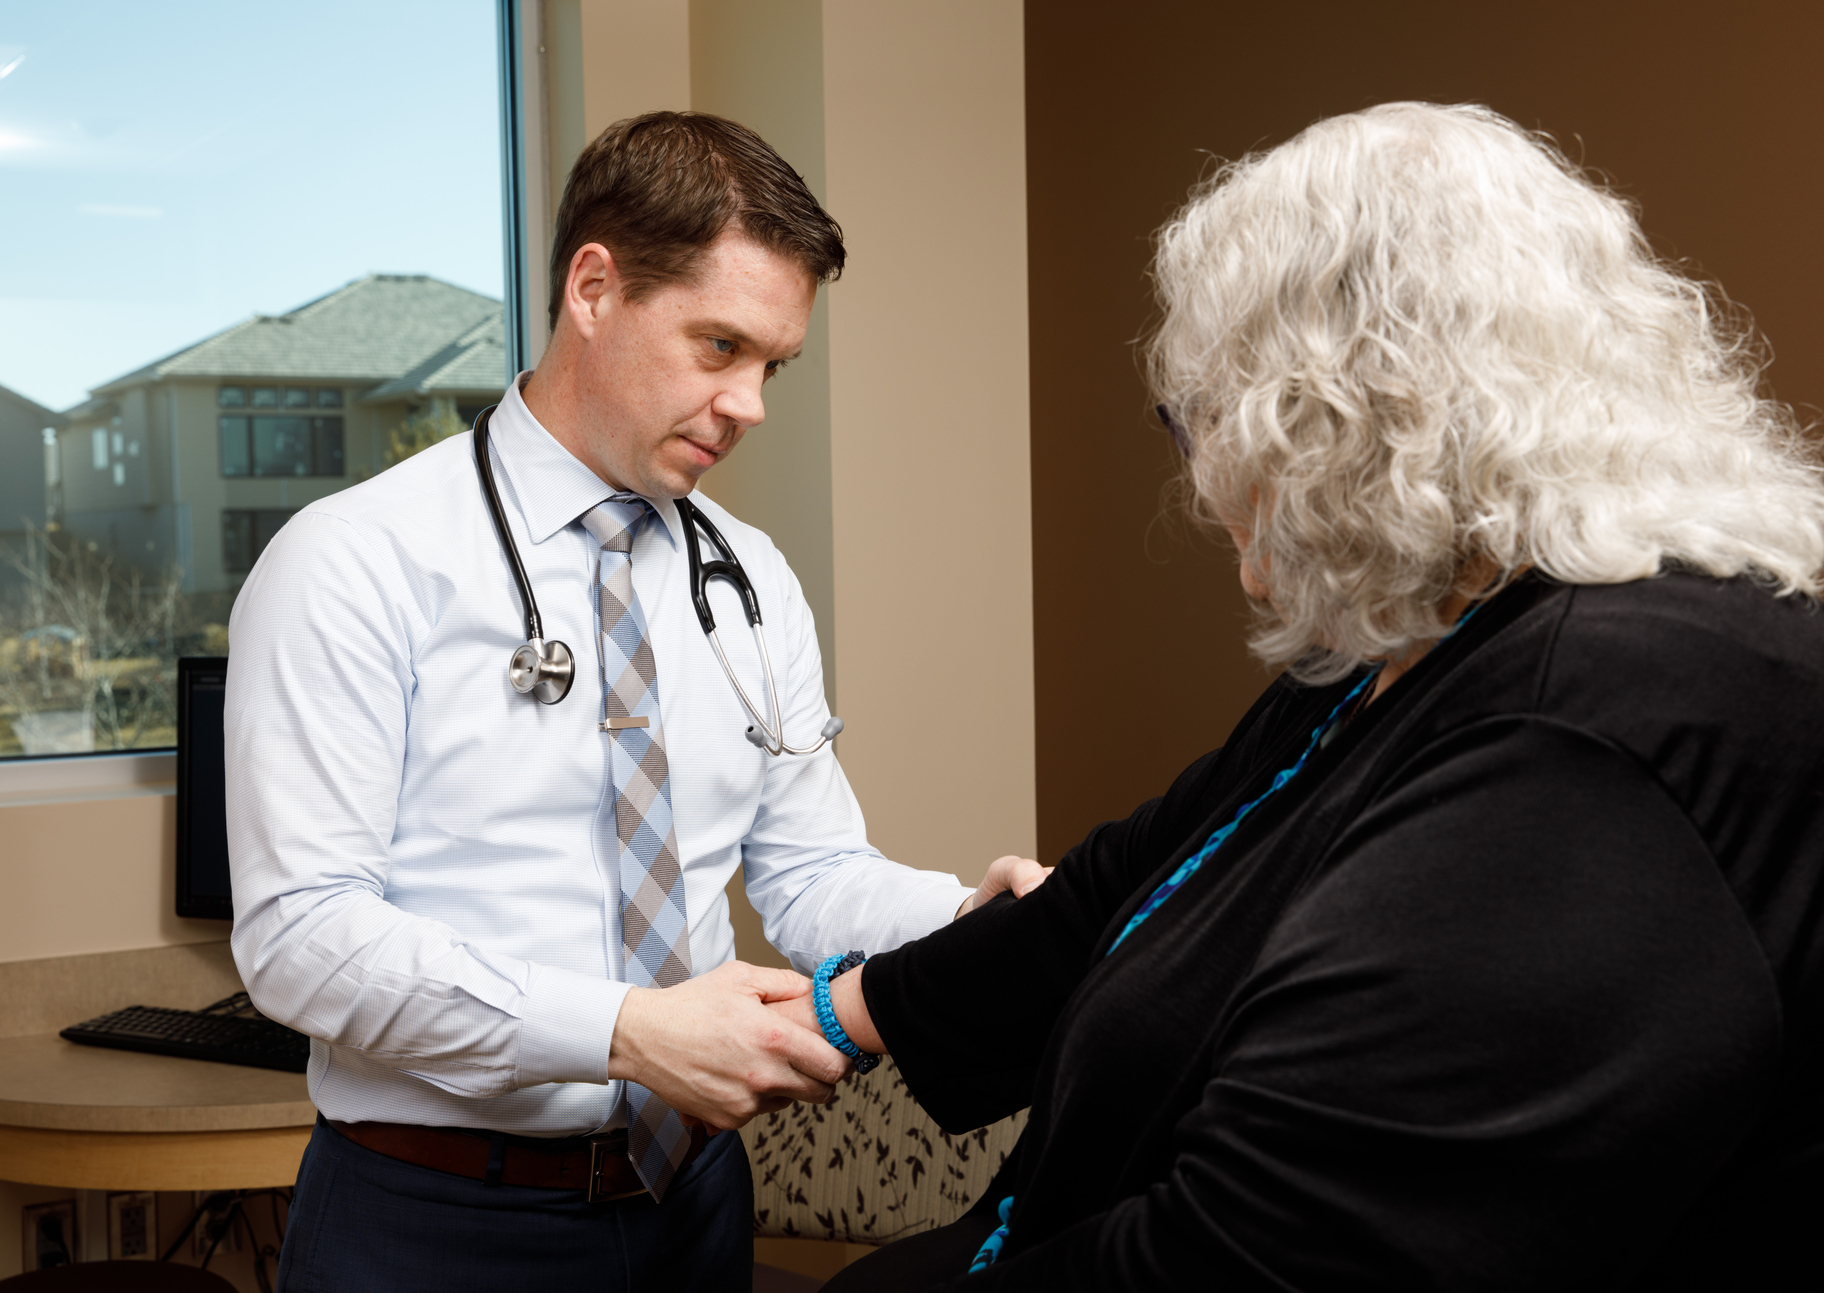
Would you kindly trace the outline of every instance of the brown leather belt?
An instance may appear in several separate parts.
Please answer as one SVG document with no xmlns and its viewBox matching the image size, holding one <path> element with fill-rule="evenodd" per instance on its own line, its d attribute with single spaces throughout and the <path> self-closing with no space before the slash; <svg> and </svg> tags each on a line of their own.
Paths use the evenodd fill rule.
<svg viewBox="0 0 1824 1293">
<path fill-rule="evenodd" d="M 626 1154 L 627 1133 L 623 1128 L 597 1136 L 542 1140 L 455 1129 L 375 1122 L 347 1123 L 330 1120 L 329 1125 L 345 1137 L 371 1151 L 412 1164 L 468 1178 L 512 1185 L 585 1191 L 588 1203 L 610 1202 L 648 1194 Z M 680 1172 L 699 1156 L 707 1141 L 703 1128 L 695 1126 Z"/>
</svg>

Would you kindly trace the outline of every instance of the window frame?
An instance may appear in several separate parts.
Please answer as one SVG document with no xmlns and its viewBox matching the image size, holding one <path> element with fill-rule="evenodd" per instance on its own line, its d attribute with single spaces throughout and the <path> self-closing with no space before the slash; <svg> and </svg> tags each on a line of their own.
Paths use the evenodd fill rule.
<svg viewBox="0 0 1824 1293">
<path fill-rule="evenodd" d="M 544 293 L 536 271 L 546 256 L 551 212 L 547 212 L 548 151 L 542 109 L 544 90 L 541 0 L 495 0 L 500 115 L 503 283 L 506 364 L 503 385 L 528 363 L 533 328 L 543 335 Z M 0 807 L 175 793 L 176 748 L 61 754 L 0 757 Z M 236 412 L 252 417 L 251 386 L 245 386 L 249 399 Z M 346 403 L 329 415 L 347 418 Z M 344 421 L 344 478 L 348 474 Z M 224 479 L 300 479 L 250 476 Z"/>
</svg>

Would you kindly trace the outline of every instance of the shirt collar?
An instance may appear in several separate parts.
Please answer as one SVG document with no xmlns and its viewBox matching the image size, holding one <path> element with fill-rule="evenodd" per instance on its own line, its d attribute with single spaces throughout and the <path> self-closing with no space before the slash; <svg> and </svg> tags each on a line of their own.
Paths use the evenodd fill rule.
<svg viewBox="0 0 1824 1293">
<path fill-rule="evenodd" d="M 556 441 L 531 413 L 524 402 L 520 390 L 531 373 L 521 373 L 506 391 L 490 420 L 490 437 L 534 544 L 542 543 L 574 522 L 614 492 L 595 472 Z M 668 498 L 647 498 L 664 525 L 667 539 L 677 547 L 681 520 L 675 501 Z"/>
</svg>

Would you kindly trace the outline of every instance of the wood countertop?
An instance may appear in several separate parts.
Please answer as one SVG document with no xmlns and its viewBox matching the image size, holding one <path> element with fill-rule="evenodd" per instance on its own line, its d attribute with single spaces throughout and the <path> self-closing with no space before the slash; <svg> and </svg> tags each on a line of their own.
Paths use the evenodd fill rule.
<svg viewBox="0 0 1824 1293">
<path fill-rule="evenodd" d="M 51 1130 L 94 1132 L 205 1132 L 307 1127 L 316 1120 L 303 1075 L 205 1061 L 86 1046 L 68 1042 L 53 1032 L 0 1038 L 0 1125 Z"/>
</svg>

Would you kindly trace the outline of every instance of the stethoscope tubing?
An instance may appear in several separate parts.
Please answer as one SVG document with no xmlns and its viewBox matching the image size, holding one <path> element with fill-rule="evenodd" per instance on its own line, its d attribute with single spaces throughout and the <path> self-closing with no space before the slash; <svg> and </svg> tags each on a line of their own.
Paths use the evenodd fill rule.
<svg viewBox="0 0 1824 1293">
<path fill-rule="evenodd" d="M 768 723 L 751 700 L 728 661 L 716 630 L 712 628 L 706 635 L 734 690 L 754 722 L 751 732 L 757 729 L 763 738 L 752 742 L 774 756 L 781 754 L 806 755 L 815 753 L 831 740 L 830 736 L 822 735 L 813 746 L 806 748 L 792 747 L 784 743 L 782 715 L 778 727 Z M 763 629 L 758 623 L 753 628 L 759 647 L 771 713 L 780 714 L 774 682 L 774 677 Z"/>
<path fill-rule="evenodd" d="M 684 529 L 693 606 L 703 630 L 731 686 L 754 724 L 746 730 L 749 741 L 770 755 L 809 755 L 820 751 L 842 728 L 841 720 L 831 717 L 813 746 L 798 749 L 785 743 L 776 683 L 756 595 L 750 579 L 719 530 L 687 499 L 678 499 L 677 506 Z M 488 424 L 495 405 L 478 414 L 474 427 L 475 452 L 479 477 L 492 521 L 523 604 L 528 641 L 514 653 L 515 669 L 526 651 L 543 660 L 547 651 L 534 592 L 509 528 L 494 477 L 488 446 Z M 707 597 L 707 583 L 719 577 L 736 587 L 760 653 L 768 710 L 776 717 L 770 722 L 748 694 L 729 661 L 720 640 Z M 567 646 L 551 643 L 564 656 L 562 690 L 539 699 L 553 704 L 567 696 L 573 671 Z M 715 544 L 721 558 L 708 564 L 701 561 L 698 528 Z"/>
<path fill-rule="evenodd" d="M 528 640 L 543 640 L 542 622 L 533 591 L 515 542 L 512 538 L 497 488 L 490 460 L 488 423 L 495 406 L 489 406 L 478 415 L 474 428 L 474 448 L 484 496 L 497 534 L 522 600 Z"/>
</svg>

